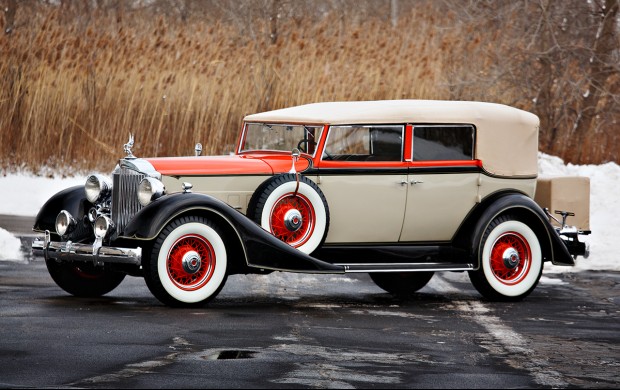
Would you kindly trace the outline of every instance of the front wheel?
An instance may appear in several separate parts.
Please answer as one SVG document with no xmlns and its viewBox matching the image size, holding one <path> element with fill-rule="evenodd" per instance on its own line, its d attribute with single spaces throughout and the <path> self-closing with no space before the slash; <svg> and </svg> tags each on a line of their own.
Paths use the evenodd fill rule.
<svg viewBox="0 0 620 390">
<path fill-rule="evenodd" d="M 165 227 L 156 239 L 150 257 L 144 265 L 146 284 L 155 297 L 165 304 L 174 307 L 195 307 L 203 305 L 215 297 L 224 286 L 227 276 L 227 253 L 223 237 L 219 229 L 207 219 L 201 217 L 192 216 L 178 218 Z"/>
<path fill-rule="evenodd" d="M 370 273 L 370 277 L 377 286 L 390 293 L 399 296 L 410 296 L 428 284 L 435 272 L 409 272 L 407 273 Z"/>
<path fill-rule="evenodd" d="M 492 221 L 481 240 L 479 257 L 480 265 L 478 270 L 469 272 L 470 279 L 475 288 L 487 299 L 498 301 L 517 301 L 523 299 L 532 292 L 537 285 L 542 274 L 543 265 L 541 245 L 535 232 L 527 225 L 511 216 L 501 216 Z"/>
<path fill-rule="evenodd" d="M 125 274 L 113 272 L 103 268 L 94 266 L 92 263 L 83 263 L 79 262 L 69 263 L 60 263 L 51 259 L 46 261 L 47 268 L 54 282 L 65 291 L 77 297 L 98 297 L 107 294 L 116 288 L 125 278 Z"/>
</svg>

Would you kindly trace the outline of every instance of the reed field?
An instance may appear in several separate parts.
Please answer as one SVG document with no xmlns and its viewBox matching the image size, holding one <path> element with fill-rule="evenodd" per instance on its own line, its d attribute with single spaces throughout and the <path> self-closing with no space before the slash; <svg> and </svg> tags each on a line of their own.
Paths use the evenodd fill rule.
<svg viewBox="0 0 620 390">
<path fill-rule="evenodd" d="M 42 168 L 81 171 L 92 170 L 109 171 L 123 155 L 123 146 L 131 133 L 135 135 L 134 154 L 141 157 L 192 155 L 195 142 L 201 142 L 204 147 L 203 155 L 232 153 L 244 116 L 252 113 L 318 101 L 393 99 L 474 99 L 511 104 L 526 109 L 532 109 L 532 101 L 499 83 L 487 82 L 469 85 L 455 82 L 464 74 L 473 72 L 483 74 L 494 59 L 485 48 L 498 43 L 488 41 L 488 32 L 479 33 L 463 24 L 458 25 L 448 13 L 438 20 L 430 16 L 432 5 L 410 8 L 394 28 L 388 20 L 371 17 L 344 27 L 337 16 L 280 21 L 278 41 L 270 42 L 268 24 L 256 22 L 250 30 L 228 21 L 190 19 L 184 23 L 152 14 L 136 15 L 120 23 L 109 15 L 95 15 L 87 22 L 63 18 L 62 10 L 51 7 L 29 14 L 27 22 L 13 33 L 0 35 L 0 163 L 3 171 L 26 170 L 41 172 Z"/>
</svg>

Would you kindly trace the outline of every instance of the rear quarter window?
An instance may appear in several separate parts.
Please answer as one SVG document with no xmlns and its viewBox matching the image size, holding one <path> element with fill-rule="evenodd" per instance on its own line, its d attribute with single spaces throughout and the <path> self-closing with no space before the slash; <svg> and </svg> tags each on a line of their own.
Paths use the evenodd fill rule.
<svg viewBox="0 0 620 390">
<path fill-rule="evenodd" d="M 438 161 L 471 160 L 474 158 L 474 146 L 475 128 L 471 125 L 415 125 L 413 131 L 413 161 Z"/>
</svg>

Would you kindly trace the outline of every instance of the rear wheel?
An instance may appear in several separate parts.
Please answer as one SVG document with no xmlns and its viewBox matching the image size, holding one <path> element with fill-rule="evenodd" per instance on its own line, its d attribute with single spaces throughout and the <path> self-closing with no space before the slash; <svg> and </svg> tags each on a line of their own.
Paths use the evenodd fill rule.
<svg viewBox="0 0 620 390">
<path fill-rule="evenodd" d="M 434 272 L 409 272 L 405 273 L 370 273 L 370 277 L 377 286 L 390 293 L 399 296 L 409 296 L 426 286 L 434 274 Z"/>
<path fill-rule="evenodd" d="M 517 301 L 523 299 L 532 292 L 537 285 L 542 274 L 543 263 L 541 245 L 535 232 L 527 225 L 510 215 L 499 217 L 492 221 L 484 234 L 480 245 L 481 251 L 479 255 L 480 266 L 478 270 L 469 272 L 470 279 L 475 288 L 485 297 L 491 300 L 506 301 Z"/>
<path fill-rule="evenodd" d="M 150 258 L 144 266 L 146 283 L 153 295 L 166 305 L 177 307 L 185 307 L 202 306 L 216 296 L 224 286 L 227 276 L 227 253 L 223 237 L 219 229 L 206 218 L 192 216 L 178 218 L 165 227 L 154 243 Z"/>
<path fill-rule="evenodd" d="M 46 261 L 47 268 L 54 282 L 65 291 L 75 296 L 82 297 L 98 297 L 107 294 L 116 288 L 125 278 L 125 274 L 109 271 L 102 267 L 97 267 L 90 263 L 75 262 L 69 263 L 60 263 L 50 259 Z"/>
</svg>

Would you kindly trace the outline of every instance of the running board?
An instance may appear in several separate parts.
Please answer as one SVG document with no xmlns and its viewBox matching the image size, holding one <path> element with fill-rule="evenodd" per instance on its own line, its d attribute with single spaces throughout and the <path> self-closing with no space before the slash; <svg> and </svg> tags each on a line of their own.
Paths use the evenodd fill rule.
<svg viewBox="0 0 620 390">
<path fill-rule="evenodd" d="M 474 264 L 443 263 L 356 263 L 358 264 L 349 263 L 347 264 L 333 264 L 335 265 L 344 267 L 345 273 L 362 273 L 385 272 L 419 272 L 452 271 L 469 271 L 474 270 Z"/>
</svg>

